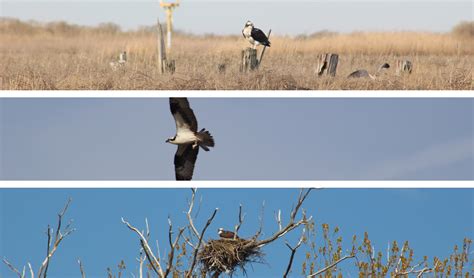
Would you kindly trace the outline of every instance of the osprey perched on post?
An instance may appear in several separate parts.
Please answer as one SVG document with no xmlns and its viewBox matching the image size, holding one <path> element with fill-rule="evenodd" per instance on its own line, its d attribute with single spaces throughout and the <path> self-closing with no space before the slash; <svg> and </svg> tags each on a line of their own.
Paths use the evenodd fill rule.
<svg viewBox="0 0 474 278">
<path fill-rule="evenodd" d="M 239 239 L 239 238 L 235 233 L 230 231 L 226 231 L 222 228 L 219 228 L 218 231 L 219 236 L 224 239 Z"/>
<path fill-rule="evenodd" d="M 192 179 L 194 167 L 200 147 L 209 152 L 209 147 L 214 147 L 215 144 L 212 135 L 204 129 L 197 131 L 198 125 L 197 121 L 192 109 L 190 107 L 187 98 L 170 98 L 170 108 L 176 124 L 176 135 L 166 140 L 167 143 L 178 145 L 178 148 L 175 154 L 174 160 L 176 180 L 190 180 Z"/>
<path fill-rule="evenodd" d="M 263 31 L 259 29 L 254 27 L 254 25 L 251 21 L 247 21 L 242 32 L 243 36 L 252 44 L 254 49 L 255 49 L 257 45 L 262 44 L 262 45 L 270 47 L 270 42 L 267 37 Z"/>
</svg>

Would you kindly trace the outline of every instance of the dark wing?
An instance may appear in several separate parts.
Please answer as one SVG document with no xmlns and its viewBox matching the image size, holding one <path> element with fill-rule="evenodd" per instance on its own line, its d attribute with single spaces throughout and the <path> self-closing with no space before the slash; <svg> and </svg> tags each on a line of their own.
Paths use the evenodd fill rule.
<svg viewBox="0 0 474 278">
<path fill-rule="evenodd" d="M 184 145 L 178 145 L 178 148 L 174 158 L 175 172 L 176 180 L 191 180 L 192 178 L 195 164 L 199 150 L 199 147 L 193 148 L 191 143 Z"/>
<path fill-rule="evenodd" d="M 263 31 L 257 28 L 253 28 L 251 32 L 251 37 L 255 40 L 259 42 L 264 45 L 269 45 L 268 37 L 267 37 Z"/>
<path fill-rule="evenodd" d="M 196 118 L 192 109 L 191 109 L 187 98 L 170 98 L 170 109 L 173 116 L 175 120 L 177 133 L 178 133 L 179 129 L 188 129 L 196 133 L 198 124 Z"/>
</svg>

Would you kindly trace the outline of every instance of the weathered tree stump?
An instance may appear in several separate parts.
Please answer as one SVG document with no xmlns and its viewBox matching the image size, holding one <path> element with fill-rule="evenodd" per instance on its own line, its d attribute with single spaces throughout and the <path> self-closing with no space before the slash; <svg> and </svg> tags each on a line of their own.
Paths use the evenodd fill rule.
<svg viewBox="0 0 474 278">
<path fill-rule="evenodd" d="M 334 77 L 336 74 L 337 67 L 338 63 L 338 54 L 335 54 L 327 53 L 325 54 L 321 54 L 318 58 L 318 64 L 316 72 L 318 76 L 327 75 Z"/>
<path fill-rule="evenodd" d="M 160 74 L 169 73 L 173 74 L 174 73 L 176 68 L 175 61 L 176 60 L 167 59 L 166 51 L 163 32 L 162 27 L 158 19 L 157 21 L 158 35 L 158 65 Z"/>
<path fill-rule="evenodd" d="M 247 72 L 255 70 L 258 68 L 259 62 L 257 58 L 257 50 L 252 48 L 247 48 L 243 50 L 242 51 L 242 57 L 240 71 L 243 72 Z"/>
<path fill-rule="evenodd" d="M 411 74 L 413 68 L 413 64 L 408 60 L 397 60 L 396 63 L 396 74 L 399 75 L 406 73 Z"/>
</svg>

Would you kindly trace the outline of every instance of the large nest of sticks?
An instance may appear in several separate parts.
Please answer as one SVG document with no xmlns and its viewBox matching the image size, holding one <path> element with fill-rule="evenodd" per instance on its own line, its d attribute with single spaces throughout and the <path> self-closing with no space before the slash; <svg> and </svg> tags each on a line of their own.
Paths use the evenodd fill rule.
<svg viewBox="0 0 474 278">
<path fill-rule="evenodd" d="M 198 257 L 201 264 L 202 270 L 203 273 L 216 274 L 224 273 L 231 274 L 236 270 L 241 269 L 243 273 L 247 273 L 245 268 L 247 264 L 256 262 L 258 263 L 262 263 L 264 254 L 260 250 L 260 248 L 255 246 L 255 240 L 238 239 L 225 239 L 211 240 L 204 244 L 199 252 Z"/>
</svg>

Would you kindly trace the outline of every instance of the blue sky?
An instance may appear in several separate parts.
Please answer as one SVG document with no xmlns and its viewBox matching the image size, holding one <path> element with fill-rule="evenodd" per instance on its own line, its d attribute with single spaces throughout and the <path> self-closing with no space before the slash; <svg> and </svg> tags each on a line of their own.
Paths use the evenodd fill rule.
<svg viewBox="0 0 474 278">
<path fill-rule="evenodd" d="M 199 120 L 199 126 L 210 130 L 216 141 L 216 147 L 209 152 L 200 152 L 194 175 L 194 180 L 472 180 L 474 164 L 474 99 L 376 99 L 340 98 L 336 99 L 220 98 L 198 98 L 189 100 Z M 170 113 L 167 98 L 135 99 L 131 98 L 87 99 L 0 99 L 1 147 L 0 179 L 29 180 L 174 180 L 173 157 L 177 147 L 164 142 L 175 133 L 174 121 Z"/>
<path fill-rule="evenodd" d="M 342 32 L 363 31 L 397 31 L 401 30 L 446 32 L 463 20 L 472 20 L 472 1 L 437 0 L 433 1 L 393 1 L 389 0 L 369 1 L 332 1 L 328 0 L 308 1 L 286 1 L 274 0 L 252 1 L 213 1 L 183 0 L 174 14 L 174 24 L 177 29 L 200 34 L 208 33 L 240 35 L 240 31 L 247 20 L 252 20 L 256 25 L 264 30 L 272 29 L 272 34 L 276 35 L 310 33 L 325 30 Z M 2 16 L 19 18 L 25 20 L 35 20 L 44 22 L 61 20 L 81 25 L 96 25 L 103 22 L 113 22 L 128 30 L 142 26 L 154 25 L 158 15 L 164 20 L 164 12 L 160 9 L 158 0 L 136 1 L 85 1 L 69 0 L 55 1 L 33 0 L 6 0 L 1 2 Z"/>
<path fill-rule="evenodd" d="M 79 277 L 79 271 L 76 260 L 81 257 L 88 277 L 105 277 L 107 267 L 115 268 L 123 258 L 127 264 L 127 277 L 131 277 L 130 272 L 136 273 L 138 265 L 135 260 L 138 255 L 138 241 L 135 235 L 120 222 L 120 218 L 124 217 L 139 228 L 144 228 L 144 217 L 149 219 L 153 240 L 158 240 L 162 248 L 162 255 L 167 247 L 167 216 L 171 217 L 176 228 L 186 224 L 184 212 L 191 192 L 186 189 L 0 189 L 0 257 L 5 256 L 19 268 L 30 261 L 36 270 L 44 257 L 46 242 L 45 230 L 48 223 L 55 225 L 57 213 L 70 196 L 73 200 L 66 219 L 73 219 L 76 231 L 64 241 L 52 261 L 48 276 L 54 278 Z M 339 226 L 348 249 L 352 235 L 356 234 L 360 239 L 367 230 L 376 249 L 385 252 L 388 242 L 394 240 L 402 241 L 409 240 L 417 258 L 425 255 L 447 257 L 455 244 L 461 244 L 463 238 L 473 234 L 473 189 L 325 189 L 312 192 L 303 207 L 313 216 L 317 224 L 328 223 L 333 227 Z M 199 189 L 197 199 L 203 198 L 196 224 L 199 230 L 215 207 L 219 207 L 219 211 L 205 238 L 216 238 L 218 226 L 230 229 L 236 224 L 239 203 L 243 203 L 246 219 L 240 233 L 242 237 L 250 236 L 255 232 L 262 203 L 265 200 L 264 237 L 275 231 L 274 213 L 280 208 L 283 212 L 282 219 L 288 219 L 288 213 L 297 196 L 298 189 Z M 280 277 L 286 265 L 289 254 L 283 239 L 264 248 L 267 265 L 255 264 L 248 277 Z M 0 277 L 12 277 L 5 265 L 0 264 Z M 294 244 L 300 232 L 289 235 L 286 239 Z M 303 252 L 298 252 L 296 259 L 300 263 Z M 347 262 L 345 266 L 350 268 L 352 262 Z"/>
</svg>

